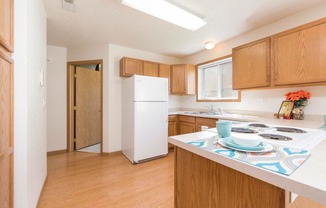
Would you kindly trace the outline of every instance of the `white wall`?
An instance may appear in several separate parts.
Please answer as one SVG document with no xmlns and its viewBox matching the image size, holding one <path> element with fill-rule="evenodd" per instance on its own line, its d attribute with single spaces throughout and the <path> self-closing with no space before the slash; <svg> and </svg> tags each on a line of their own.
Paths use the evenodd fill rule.
<svg viewBox="0 0 326 208">
<path fill-rule="evenodd" d="M 47 152 L 52 151 L 63 150 L 67 148 L 67 63 L 67 50 L 66 48 L 48 45 L 47 48 L 47 80 L 46 78 L 47 91 Z"/>
<path fill-rule="evenodd" d="M 17 1 L 15 5 L 15 51 L 14 58 L 15 62 L 14 83 L 14 111 L 15 116 L 14 135 L 14 203 L 15 207 L 23 208 L 28 207 L 35 208 L 47 174 L 46 159 L 46 109 L 43 105 L 43 99 L 46 99 L 46 86 L 40 87 L 39 81 L 40 79 L 40 70 L 46 70 L 46 14 L 44 9 L 42 0 L 29 0 L 25 1 Z"/>
<path fill-rule="evenodd" d="M 220 57 L 231 54 L 232 52 L 232 48 L 246 43 L 260 39 L 294 27 L 325 17 L 326 3 L 323 3 L 314 7 L 275 22 L 225 42 L 218 44 L 213 50 L 206 50 L 182 59 L 184 63 L 188 63 L 197 64 Z M 224 109 L 234 109 L 254 111 L 273 112 L 277 112 L 281 103 L 281 101 L 285 99 L 284 94 L 289 91 L 300 90 L 300 89 L 307 90 L 313 94 L 309 104 L 306 108 L 305 113 L 308 114 L 314 114 L 319 115 L 326 114 L 326 110 L 324 106 L 326 102 L 326 86 L 321 86 L 319 87 L 308 87 L 292 88 L 269 90 L 258 90 L 242 91 L 242 99 L 241 103 L 221 103 L 217 102 L 212 104 L 216 107 L 220 107 Z M 181 106 L 184 108 L 195 108 L 202 109 L 209 103 L 197 103 L 194 96 L 182 96 Z"/>
</svg>

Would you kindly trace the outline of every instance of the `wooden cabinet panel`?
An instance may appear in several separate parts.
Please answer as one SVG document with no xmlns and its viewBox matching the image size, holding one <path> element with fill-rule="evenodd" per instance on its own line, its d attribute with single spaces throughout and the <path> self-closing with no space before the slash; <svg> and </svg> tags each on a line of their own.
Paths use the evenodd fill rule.
<svg viewBox="0 0 326 208">
<path fill-rule="evenodd" d="M 184 64 L 180 65 L 172 65 L 171 74 L 171 93 L 174 94 L 184 94 L 182 95 L 191 94 L 195 94 L 195 82 L 196 84 L 195 75 L 195 66 L 188 64 Z"/>
<path fill-rule="evenodd" d="M 175 201 L 174 208 L 181 208 L 190 207 L 194 208 L 205 207 L 238 208 L 242 207 L 259 208 L 285 208 L 285 191 L 275 186 L 247 175 L 225 166 L 207 159 L 185 150 L 178 147 L 175 150 L 175 181 L 174 185 Z"/>
<path fill-rule="evenodd" d="M 130 58 L 125 57 L 120 60 L 120 76 L 125 77 L 129 77 L 135 74 L 140 75 L 144 74 L 143 73 L 143 61 L 141 60 Z"/>
<path fill-rule="evenodd" d="M 233 49 L 232 53 L 233 71 L 233 89 L 246 89 L 251 88 L 266 87 L 270 86 L 270 38 L 266 38 L 261 40 L 238 47 Z"/>
<path fill-rule="evenodd" d="M 13 157 L 13 108 L 14 108 L 13 97 L 14 90 L 13 89 L 13 61 L 11 57 L 13 50 L 13 10 L 14 4 L 13 0 L 1 0 L 0 3 L 0 207 L 8 208 L 13 206 L 13 172 L 14 168 Z"/>
<path fill-rule="evenodd" d="M 158 77 L 159 75 L 159 64 L 157 63 L 147 61 L 143 61 L 143 75 L 147 76 L 151 76 Z"/>
<path fill-rule="evenodd" d="M 326 18 L 322 21 L 318 21 L 283 33 L 278 34 L 273 37 L 274 51 L 274 69 L 275 85 L 280 86 L 298 84 L 312 83 L 325 82 L 326 80 L 326 22 Z"/>
<path fill-rule="evenodd" d="M 184 116 L 180 115 L 179 117 L 179 121 L 182 122 L 186 122 L 195 124 L 196 118 L 197 117 L 189 116 Z"/>
<path fill-rule="evenodd" d="M 178 135 L 178 118 L 177 120 L 178 116 L 176 115 L 170 115 L 168 118 L 169 122 L 168 123 L 168 136 L 171 136 Z M 173 145 L 169 143 L 168 142 L 168 147 L 169 149 L 173 149 L 174 147 L 174 145 Z"/>
<path fill-rule="evenodd" d="M 195 131 L 195 124 L 183 122 L 179 122 L 179 134 L 181 134 L 194 133 Z"/>
<path fill-rule="evenodd" d="M 1 0 L 0 3 L 0 45 L 1 45 L 7 50 L 10 52 L 13 52 L 13 11 L 14 7 L 13 0 Z"/>
<path fill-rule="evenodd" d="M 168 78 L 169 86 L 169 94 L 171 91 L 171 79 L 170 75 L 171 67 L 170 65 L 163 64 L 159 64 L 159 77 L 161 77 Z"/>
<path fill-rule="evenodd" d="M 207 118 L 203 118 L 197 117 L 196 120 L 196 129 L 197 133 L 199 131 L 201 131 L 201 126 L 207 126 L 208 128 L 212 128 L 216 127 L 216 123 L 217 119 Z"/>
</svg>

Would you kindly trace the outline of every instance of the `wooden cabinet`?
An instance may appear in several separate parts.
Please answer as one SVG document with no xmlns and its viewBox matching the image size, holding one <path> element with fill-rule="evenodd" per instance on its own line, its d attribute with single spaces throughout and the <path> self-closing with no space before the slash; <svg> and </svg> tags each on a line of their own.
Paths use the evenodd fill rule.
<svg viewBox="0 0 326 208">
<path fill-rule="evenodd" d="M 181 116 L 180 114 L 179 119 L 179 134 L 181 134 L 194 133 L 196 129 L 195 121 L 196 119 L 195 117 L 187 116 Z"/>
<path fill-rule="evenodd" d="M 201 127 L 203 126 L 207 126 L 209 128 L 214 128 L 216 127 L 216 123 L 217 119 L 209 118 L 203 118 L 197 117 L 196 120 L 196 130 L 197 132 L 201 131 Z"/>
<path fill-rule="evenodd" d="M 178 116 L 176 115 L 171 115 L 167 118 L 169 119 L 168 124 L 168 136 L 174 136 L 178 134 Z M 172 144 L 168 143 L 168 148 L 171 149 L 174 147 Z"/>
<path fill-rule="evenodd" d="M 142 60 L 130 58 L 125 57 L 120 60 L 120 76 L 125 77 L 129 77 L 135 74 L 140 75 L 144 74 L 143 73 L 143 62 Z"/>
<path fill-rule="evenodd" d="M 274 84 L 277 86 L 282 86 L 300 84 L 313 83 L 326 82 L 326 17 L 324 19 L 278 34 L 273 37 L 273 53 L 275 62 L 274 63 L 274 74 L 275 80 Z"/>
<path fill-rule="evenodd" d="M 171 72 L 171 94 L 177 94 L 184 95 L 191 94 L 195 94 L 195 88 L 196 82 L 195 77 L 195 67 L 194 65 L 186 64 L 183 64 L 179 65 L 172 65 Z"/>
<path fill-rule="evenodd" d="M 262 87 L 266 87 L 270 86 L 270 38 L 266 38 L 233 49 L 232 53 L 233 71 L 233 89 L 245 89 Z"/>
<path fill-rule="evenodd" d="M 168 78 L 169 86 L 169 94 L 171 91 L 171 83 L 170 79 L 171 80 L 170 76 L 171 66 L 169 65 L 163 64 L 159 64 L 159 72 L 158 76 L 161 77 Z"/>
<path fill-rule="evenodd" d="M 13 207 L 13 186 L 14 180 L 13 176 L 14 166 L 14 151 L 13 146 L 14 142 L 13 133 L 13 112 L 14 108 L 13 97 L 13 78 L 14 62 L 12 58 L 13 46 L 13 31 L 14 23 L 13 18 L 14 4 L 14 0 L 1 0 L 0 3 L 0 207 Z"/>
<path fill-rule="evenodd" d="M 291 29 L 257 41 L 234 48 L 232 52 L 233 62 L 233 89 L 268 88 L 303 86 L 315 85 L 322 84 L 326 84 L 326 18 Z"/>
<path fill-rule="evenodd" d="M 159 75 L 159 64 L 157 63 L 147 61 L 143 61 L 143 75 L 146 76 L 151 76 L 158 77 Z"/>
</svg>

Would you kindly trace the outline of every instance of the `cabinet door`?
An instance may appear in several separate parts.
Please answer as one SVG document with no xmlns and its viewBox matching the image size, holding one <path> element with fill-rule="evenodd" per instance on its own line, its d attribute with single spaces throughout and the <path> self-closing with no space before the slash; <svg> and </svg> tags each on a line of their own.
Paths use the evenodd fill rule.
<svg viewBox="0 0 326 208">
<path fill-rule="evenodd" d="M 171 80 L 172 84 L 171 89 L 171 93 L 180 94 L 186 94 L 186 70 L 185 65 L 174 65 L 172 66 L 171 75 Z"/>
<path fill-rule="evenodd" d="M 264 87 L 270 86 L 270 38 L 266 38 L 233 49 L 232 53 L 233 71 L 233 89 L 244 89 Z"/>
<path fill-rule="evenodd" d="M 188 123 L 182 122 L 180 122 L 179 125 L 179 134 L 181 134 L 194 133 L 195 131 L 195 124 Z"/>
<path fill-rule="evenodd" d="M 13 52 L 13 16 L 12 18 L 13 10 L 13 0 L 1 0 L 0 3 L 0 45 L 2 45 L 7 51 L 12 52 Z"/>
<path fill-rule="evenodd" d="M 13 50 L 13 20 L 14 0 L 1 0 L 0 3 L 0 207 L 6 208 L 13 207 L 13 185 L 14 181 L 13 177 L 14 165 L 14 160 L 13 156 L 14 154 L 13 145 L 14 141 L 13 134 L 13 111 L 14 107 L 13 99 L 14 95 L 13 84 L 13 61 L 11 57 Z"/>
<path fill-rule="evenodd" d="M 195 94 L 195 84 L 196 82 L 195 77 L 196 79 L 195 70 L 195 66 L 188 64 L 184 64 L 180 65 L 172 65 L 171 72 L 171 93 L 174 94 L 180 94 L 184 95 L 189 94 Z"/>
<path fill-rule="evenodd" d="M 157 76 L 161 77 L 168 78 L 169 86 L 169 94 L 171 91 L 171 85 L 170 76 L 171 66 L 169 65 L 163 64 L 159 64 L 159 75 Z"/>
<path fill-rule="evenodd" d="M 151 76 L 158 77 L 159 75 L 159 67 L 158 63 L 151 62 L 147 61 L 143 61 L 143 75 L 147 76 Z"/>
<path fill-rule="evenodd" d="M 312 23 L 274 36 L 273 40 L 274 48 L 274 57 L 275 63 L 274 67 L 275 85 L 278 86 L 296 84 L 326 82 L 326 25 L 325 20 Z"/>
<path fill-rule="evenodd" d="M 129 77 L 135 74 L 140 75 L 144 74 L 143 73 L 143 61 L 141 60 L 130 58 L 125 57 L 120 60 L 120 76 L 125 77 Z"/>
</svg>

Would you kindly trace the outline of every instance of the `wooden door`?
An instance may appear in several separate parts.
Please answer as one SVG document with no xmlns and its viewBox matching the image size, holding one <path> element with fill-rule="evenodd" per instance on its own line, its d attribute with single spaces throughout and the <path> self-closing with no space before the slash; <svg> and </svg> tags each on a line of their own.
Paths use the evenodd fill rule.
<svg viewBox="0 0 326 208">
<path fill-rule="evenodd" d="M 13 207 L 13 61 L 11 57 L 13 50 L 13 0 L 1 0 L 0 3 L 0 208 L 8 208 Z"/>
<path fill-rule="evenodd" d="M 101 120 L 100 122 L 101 116 L 101 75 L 99 71 L 92 70 L 80 67 L 76 67 L 76 97 L 75 104 L 76 108 L 75 112 L 76 118 L 75 127 L 76 149 L 80 149 L 100 142 L 101 133 L 100 131 Z"/>
<path fill-rule="evenodd" d="M 158 63 L 151 62 L 147 61 L 143 61 L 143 75 L 148 76 L 158 77 L 159 73 L 159 67 Z"/>
<path fill-rule="evenodd" d="M 274 57 L 275 63 L 274 67 L 275 85 L 280 86 L 295 84 L 317 83 L 322 82 L 326 82 L 326 19 L 314 22 L 295 29 L 284 32 L 274 36 L 273 40 L 274 50 Z"/>
<path fill-rule="evenodd" d="M 270 86 L 270 39 L 266 38 L 233 49 L 232 55 L 233 69 L 233 89 L 244 89 L 264 87 Z"/>
</svg>

